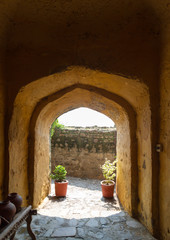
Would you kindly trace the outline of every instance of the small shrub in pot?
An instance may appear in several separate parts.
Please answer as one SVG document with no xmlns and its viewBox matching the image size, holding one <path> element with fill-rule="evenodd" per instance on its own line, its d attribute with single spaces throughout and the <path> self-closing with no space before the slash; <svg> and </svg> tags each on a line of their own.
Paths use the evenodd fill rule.
<svg viewBox="0 0 170 240">
<path fill-rule="evenodd" d="M 49 176 L 57 182 L 61 182 L 65 181 L 67 172 L 64 166 L 60 165 L 56 165 L 58 166 L 55 166 L 55 168 L 53 172 L 54 173 L 49 174 L 51 175 Z"/>
<path fill-rule="evenodd" d="M 108 198 L 113 198 L 114 191 L 114 187 L 115 183 L 114 180 L 116 176 L 116 165 L 117 161 L 116 160 L 112 162 L 110 160 L 106 159 L 105 158 L 105 163 L 101 166 L 102 172 L 105 179 L 105 181 L 104 179 L 101 183 L 103 197 Z"/>
<path fill-rule="evenodd" d="M 55 180 L 55 195 L 58 197 L 65 197 L 67 192 L 67 188 L 68 182 L 66 179 L 66 176 L 67 172 L 64 166 L 60 165 L 57 165 L 54 170 L 50 175 L 51 178 Z"/>
</svg>

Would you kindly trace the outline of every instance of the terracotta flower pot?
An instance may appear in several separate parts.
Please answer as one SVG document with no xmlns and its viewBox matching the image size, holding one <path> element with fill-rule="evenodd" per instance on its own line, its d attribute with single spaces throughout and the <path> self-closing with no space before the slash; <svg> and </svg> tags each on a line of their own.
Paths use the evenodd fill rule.
<svg viewBox="0 0 170 240">
<path fill-rule="evenodd" d="M 56 182 L 55 180 L 55 195 L 58 197 L 65 197 L 67 192 L 68 181 L 66 180 L 63 182 Z"/>
<path fill-rule="evenodd" d="M 9 194 L 7 199 L 14 204 L 16 208 L 16 212 L 19 212 L 21 209 L 22 202 L 22 198 L 19 194 L 15 193 L 11 193 Z"/>
<path fill-rule="evenodd" d="M 12 221 L 14 216 L 16 212 L 16 208 L 15 205 L 8 200 L 6 200 L 1 202 L 0 203 L 0 216 L 4 217 L 2 218 L 2 225 L 7 223 L 3 220 L 4 219 L 3 218 L 8 221 L 9 222 L 11 222 Z"/>
<path fill-rule="evenodd" d="M 103 180 L 102 182 L 101 180 L 101 184 L 103 197 L 108 198 L 113 198 L 114 193 L 114 189 L 115 183 L 114 181 L 109 180 L 109 184 L 108 185 L 107 181 Z"/>
</svg>

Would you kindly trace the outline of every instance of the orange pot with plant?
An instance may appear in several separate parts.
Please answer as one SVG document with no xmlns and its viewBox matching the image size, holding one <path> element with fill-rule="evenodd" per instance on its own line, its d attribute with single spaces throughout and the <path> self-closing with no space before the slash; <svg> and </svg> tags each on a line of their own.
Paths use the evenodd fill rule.
<svg viewBox="0 0 170 240">
<path fill-rule="evenodd" d="M 114 180 L 116 175 L 116 165 L 117 161 L 116 160 L 112 162 L 109 162 L 111 161 L 106 159 L 104 164 L 101 167 L 103 175 L 105 179 L 106 180 L 101 181 L 101 183 L 102 193 L 103 197 L 108 198 L 113 198 L 114 194 L 114 188 L 115 184 Z"/>
<path fill-rule="evenodd" d="M 60 165 L 59 165 L 57 166 L 56 166 L 53 172 L 53 173 L 50 174 L 50 177 L 55 180 L 55 195 L 58 197 L 65 197 L 67 193 L 68 180 L 67 182 L 66 177 L 67 172 L 64 166 Z"/>
</svg>

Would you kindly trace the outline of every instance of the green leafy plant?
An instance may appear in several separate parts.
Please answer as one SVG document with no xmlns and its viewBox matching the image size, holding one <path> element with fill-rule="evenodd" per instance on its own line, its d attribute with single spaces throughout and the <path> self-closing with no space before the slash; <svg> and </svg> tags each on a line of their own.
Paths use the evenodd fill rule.
<svg viewBox="0 0 170 240">
<path fill-rule="evenodd" d="M 59 123 L 59 121 L 57 118 L 52 124 L 50 129 L 50 133 L 51 139 L 53 137 L 55 130 L 55 129 L 60 128 L 58 129 L 63 129 L 64 127 L 64 125 Z"/>
<path fill-rule="evenodd" d="M 49 174 L 51 175 L 49 176 L 57 182 L 61 182 L 65 180 L 66 178 L 67 171 L 66 171 L 65 167 L 61 165 L 57 165 L 54 170 L 53 173 Z"/>
<path fill-rule="evenodd" d="M 116 166 L 117 160 L 116 160 L 112 162 L 106 158 L 105 161 L 105 162 L 101 167 L 103 175 L 107 183 L 108 182 L 111 180 L 114 180 L 116 175 L 116 168 L 117 168 Z"/>
</svg>

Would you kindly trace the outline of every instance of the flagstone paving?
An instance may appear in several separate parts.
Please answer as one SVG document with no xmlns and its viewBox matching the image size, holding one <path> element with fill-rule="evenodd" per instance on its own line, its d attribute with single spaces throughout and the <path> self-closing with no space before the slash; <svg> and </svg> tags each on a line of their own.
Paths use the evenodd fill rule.
<svg viewBox="0 0 170 240">
<path fill-rule="evenodd" d="M 82 179 L 78 178 L 68 177 L 69 182 L 67 196 L 66 198 L 58 198 L 54 196 L 54 185 L 52 182 L 52 189 L 51 193 L 38 208 L 38 216 L 33 216 L 32 225 L 32 229 L 36 236 L 37 240 L 43 240 L 47 239 L 52 240 L 56 239 L 59 240 L 98 240 L 102 239 L 109 240 L 152 240 L 154 239 L 143 225 L 136 220 L 130 217 L 126 212 L 122 210 L 116 197 L 114 194 L 114 199 L 107 200 L 102 198 L 99 180 Z M 19 228 L 14 240 L 27 240 L 31 239 L 26 230 L 26 223 Z"/>
</svg>

